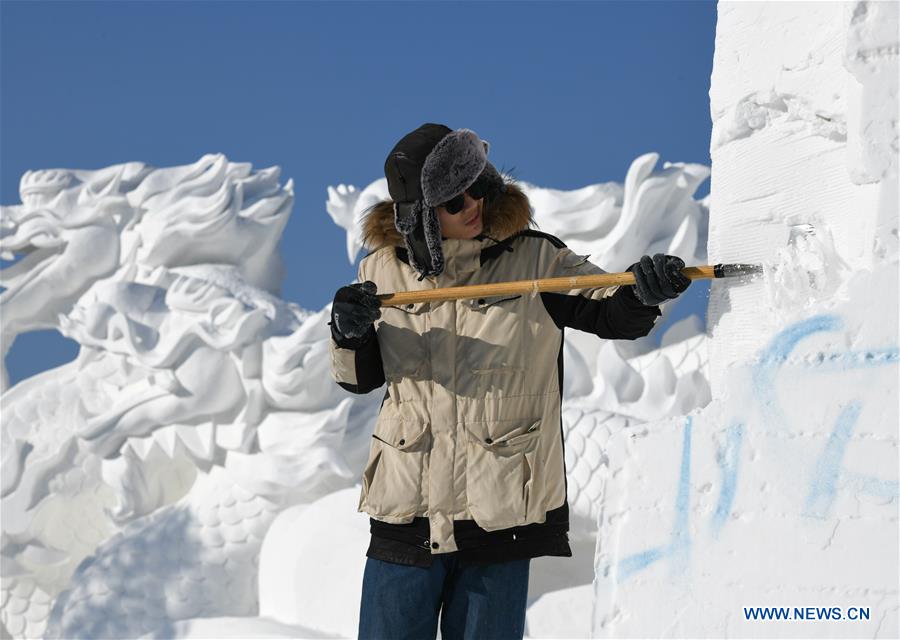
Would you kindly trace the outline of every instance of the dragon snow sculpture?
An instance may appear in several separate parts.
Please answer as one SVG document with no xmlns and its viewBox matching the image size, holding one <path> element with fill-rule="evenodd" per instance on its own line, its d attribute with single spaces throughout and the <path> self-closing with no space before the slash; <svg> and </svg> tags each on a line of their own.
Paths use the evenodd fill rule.
<svg viewBox="0 0 900 640">
<path fill-rule="evenodd" d="M 283 510 L 353 484 L 367 454 L 369 428 L 378 408 L 377 394 L 351 396 L 331 382 L 327 352 L 329 306 L 310 313 L 278 297 L 283 268 L 277 248 L 293 205 L 293 181 L 280 185 L 278 167 L 257 170 L 214 153 L 186 166 L 156 168 L 135 161 L 94 171 L 31 170 L 21 178 L 21 204 L 0 208 L 0 257 L 15 264 L 0 271 L 3 355 L 23 332 L 53 328 L 81 345 L 77 359 L 9 387 L 4 365 L 2 380 L 2 503 L 0 621 L 12 637 L 132 637 L 148 634 L 166 635 L 174 621 L 201 617 L 257 615 L 257 554 L 271 522 Z M 662 350 L 645 341 L 625 345 L 572 339 L 567 344 L 566 435 L 574 534 L 589 535 L 602 491 L 605 439 L 614 430 L 706 405 L 704 335 L 684 322 Z M 578 251 L 591 253 L 607 269 L 622 268 L 643 251 L 679 253 L 688 263 L 705 259 L 706 204 L 691 197 L 709 171 L 701 165 L 672 164 L 655 173 L 656 154 L 635 160 L 623 186 L 612 182 L 563 193 L 525 185 L 539 223 Z M 347 232 L 351 262 L 359 248 L 355 222 L 368 204 L 388 196 L 383 179 L 361 191 L 342 185 L 329 191 L 328 212 Z"/>
<path fill-rule="evenodd" d="M 3 207 L 0 247 L 7 259 L 20 252 L 28 255 L 2 272 L 5 348 L 22 332 L 53 327 L 82 345 L 76 361 L 26 380 L 3 393 L 2 507 L 3 624 L 14 636 L 119 636 L 155 627 L 188 611 L 198 615 L 210 610 L 253 613 L 255 598 L 253 561 L 268 524 L 280 508 L 350 483 L 352 474 L 341 453 L 350 405 L 345 393 L 329 384 L 326 325 L 320 314 L 307 313 L 275 296 L 282 269 L 276 249 L 293 204 L 292 184 L 278 185 L 278 168 L 258 171 L 211 154 L 188 166 L 160 169 L 133 162 L 96 171 L 35 171 L 22 176 L 22 205 Z M 126 591 L 141 599 L 141 615 L 122 617 L 123 610 L 98 606 L 97 584 L 117 594 L 115 607 L 129 607 Z M 187 600 L 164 595 L 182 580 L 193 580 Z M 136 571 L 134 562 L 146 562 L 137 581 L 120 591 L 115 582 Z M 171 551 L 191 550 L 172 568 L 159 561 Z M 161 599 L 143 602 L 153 592 Z"/>
</svg>

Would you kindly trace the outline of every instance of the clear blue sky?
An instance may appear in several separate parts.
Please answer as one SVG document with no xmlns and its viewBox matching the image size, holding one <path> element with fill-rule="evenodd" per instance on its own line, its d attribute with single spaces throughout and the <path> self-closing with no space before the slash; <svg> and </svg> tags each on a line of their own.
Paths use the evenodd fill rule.
<svg viewBox="0 0 900 640">
<path fill-rule="evenodd" d="M 714 1 L 547 2 L 30 2 L 0 1 L 0 203 L 18 204 L 18 181 L 25 170 L 42 168 L 97 168 L 130 160 L 165 166 L 193 163 L 205 153 L 222 152 L 232 161 L 251 162 L 256 169 L 280 164 L 283 179 L 295 179 L 296 204 L 281 245 L 288 271 L 281 295 L 311 310 L 331 302 L 335 289 L 355 279 L 356 267 L 347 261 L 344 234 L 326 213 L 327 186 L 345 183 L 362 187 L 382 176 L 384 157 L 399 137 L 427 120 L 472 129 L 491 142 L 491 162 L 522 180 L 564 190 L 612 180 L 622 182 L 630 162 L 640 154 L 657 150 L 662 161 L 709 162 L 709 91 L 717 9 Z M 73 358 L 75 344 L 48 331 L 20 337 L 7 360 L 11 383 Z M 693 310 L 705 311 L 708 284 L 694 283 L 688 293 Z M 710 192 L 707 180 L 696 197 Z"/>
</svg>

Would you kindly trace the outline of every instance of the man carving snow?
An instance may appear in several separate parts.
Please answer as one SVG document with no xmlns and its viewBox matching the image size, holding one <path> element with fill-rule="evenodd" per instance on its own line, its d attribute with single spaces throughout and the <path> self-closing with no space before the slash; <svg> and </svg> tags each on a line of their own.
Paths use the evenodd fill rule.
<svg viewBox="0 0 900 640">
<path fill-rule="evenodd" d="M 609 339 L 635 339 L 648 334 L 661 314 L 658 304 L 683 292 L 691 282 L 679 271 L 685 264 L 676 256 L 644 256 L 631 267 L 638 284 L 532 295 L 504 295 L 462 300 L 381 306 L 374 294 L 605 272 L 555 237 L 532 229 L 532 213 L 527 197 L 513 182 L 505 180 L 487 159 L 488 144 L 471 131 L 427 123 L 403 137 L 389 153 L 384 168 L 391 199 L 375 205 L 364 219 L 364 243 L 371 251 L 359 264 L 358 282 L 338 289 L 332 306 L 332 374 L 339 385 L 353 393 L 366 393 L 387 384 L 363 477 L 358 511 L 370 514 L 371 541 L 363 581 L 359 638 L 435 637 L 439 615 L 442 637 L 523 637 L 530 557 L 571 556 L 561 411 L 563 380 L 563 331 L 568 327 Z"/>
</svg>

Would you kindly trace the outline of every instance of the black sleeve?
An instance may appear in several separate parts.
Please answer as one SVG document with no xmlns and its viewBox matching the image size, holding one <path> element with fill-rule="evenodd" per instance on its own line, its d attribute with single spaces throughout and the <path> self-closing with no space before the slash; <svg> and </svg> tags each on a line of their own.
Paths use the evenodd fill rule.
<svg viewBox="0 0 900 640">
<path fill-rule="evenodd" d="M 601 299 L 590 299 L 581 295 L 569 295 L 560 293 L 544 292 L 540 294 L 545 307 L 559 328 L 568 327 L 594 334 L 601 338 L 633 340 L 648 335 L 654 326 L 655 318 L 662 315 L 659 306 L 645 306 L 635 296 L 632 285 L 622 285 L 612 296 Z"/>
<path fill-rule="evenodd" d="M 380 349 L 374 325 L 370 325 L 366 333 L 358 338 L 344 338 L 335 333 L 334 327 L 331 326 L 332 340 L 338 347 L 355 351 L 355 368 L 357 383 L 356 385 L 344 382 L 338 382 L 339 386 L 350 392 L 360 394 L 367 393 L 385 384 L 385 379 Z"/>
</svg>

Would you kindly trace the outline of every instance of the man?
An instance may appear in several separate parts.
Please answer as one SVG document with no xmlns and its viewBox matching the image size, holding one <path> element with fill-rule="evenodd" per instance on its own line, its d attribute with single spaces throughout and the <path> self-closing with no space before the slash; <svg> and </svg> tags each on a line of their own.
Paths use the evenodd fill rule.
<svg viewBox="0 0 900 640">
<path fill-rule="evenodd" d="M 373 206 L 363 222 L 364 244 L 372 250 L 360 263 L 357 283 L 337 290 L 332 309 L 332 373 L 338 384 L 353 393 L 366 393 L 387 383 L 363 479 L 359 510 L 370 514 L 371 539 L 363 583 L 359 638 L 434 638 L 440 616 L 442 637 L 523 637 L 530 557 L 571 556 L 561 414 L 563 332 L 566 326 L 609 339 L 634 339 L 648 334 L 661 314 L 658 304 L 683 292 L 691 282 L 679 271 L 685 264 L 675 256 L 645 256 L 632 267 L 637 285 L 390 306 L 380 306 L 376 291 L 394 292 L 605 272 L 553 236 L 531 229 L 532 213 L 527 197 L 514 183 L 505 181 L 487 159 L 488 144 L 471 131 L 427 123 L 403 137 L 389 153 L 384 167 L 391 199 Z"/>
</svg>

